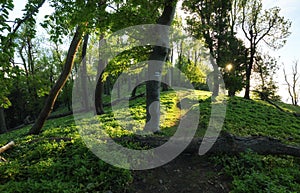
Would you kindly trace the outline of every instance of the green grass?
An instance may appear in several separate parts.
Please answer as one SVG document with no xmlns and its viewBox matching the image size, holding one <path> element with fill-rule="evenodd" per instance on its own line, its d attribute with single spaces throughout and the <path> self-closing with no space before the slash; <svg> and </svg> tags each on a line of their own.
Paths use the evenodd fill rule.
<svg viewBox="0 0 300 193">
<path fill-rule="evenodd" d="M 124 188 L 131 182 L 132 177 L 129 171 L 117 168 L 109 165 L 97 158 L 85 145 L 81 139 L 72 116 L 69 116 L 64 118 L 48 121 L 44 129 L 44 132 L 38 136 L 26 136 L 29 127 L 20 130 L 11 132 L 0 136 L 0 145 L 3 145 L 10 140 L 14 140 L 16 145 L 13 149 L 6 152 L 1 155 L 6 158 L 7 162 L 0 163 L 0 192 L 54 192 L 60 193 L 61 192 L 71 193 L 76 192 L 102 192 L 109 190 L 116 192 L 125 192 Z"/>
<path fill-rule="evenodd" d="M 130 171 L 111 166 L 100 160 L 87 148 L 78 131 L 79 126 L 74 123 L 73 116 L 47 121 L 42 134 L 36 136 L 26 135 L 30 127 L 0 135 L 0 146 L 4 145 L 11 140 L 15 140 L 16 146 L 1 155 L 8 161 L 0 163 L 0 192 L 104 192 L 108 190 L 115 192 L 125 192 L 132 181 L 132 176 Z M 232 192 L 300 192 L 300 163 L 299 159 L 287 156 L 262 156 L 249 152 L 238 156 L 215 156 L 213 159 L 216 164 L 222 165 L 224 173 L 232 179 Z M 245 100 L 238 97 L 228 98 L 226 116 L 223 129 L 235 135 L 244 136 L 258 135 L 267 136 L 279 139 L 284 143 L 300 146 L 300 119 L 289 113 L 281 112 L 275 107 L 263 101 L 255 100 Z M 111 108 L 106 108 L 107 114 L 95 117 L 86 118 L 84 122 L 93 128 L 107 132 L 111 137 L 118 137 L 126 135 L 132 135 L 142 130 L 145 122 L 145 98 L 139 98 L 129 103 L 129 109 L 122 104 L 114 113 Z M 180 117 L 186 112 L 183 108 L 181 114 L 178 105 L 179 99 L 173 91 L 161 93 L 161 110 L 162 118 L 160 126 L 162 131 L 161 135 L 172 136 L 176 130 Z M 192 96 L 186 91 L 181 92 L 187 101 L 195 99 L 199 101 L 200 117 L 198 129 L 196 135 L 203 136 L 207 127 L 211 112 L 211 103 L 210 92 L 198 91 Z M 299 112 L 299 108 L 280 102 L 280 106 L 291 112 Z M 130 148 L 139 148 L 137 144 L 125 144 Z"/>
<path fill-rule="evenodd" d="M 252 101 L 239 98 L 235 97 L 230 99 L 227 108 L 227 113 L 225 122 L 224 129 L 236 135 L 245 136 L 255 135 L 268 136 L 276 138 L 282 140 L 283 143 L 300 144 L 300 118 L 298 118 L 289 113 L 282 112 L 275 107 L 266 102 L 262 101 Z"/>
<path fill-rule="evenodd" d="M 235 193 L 254 192 L 260 192 L 283 193 L 293 192 L 295 193 L 300 191 L 300 160 L 296 158 L 288 156 L 266 156 L 258 155 L 253 152 L 249 151 L 245 153 L 242 153 L 238 156 L 221 155 L 213 157 L 212 160 L 217 165 L 221 165 L 223 168 L 223 172 L 231 178 L 232 182 L 231 192 Z"/>
<path fill-rule="evenodd" d="M 300 111 L 300 106 L 296 106 L 288 104 L 281 102 L 277 102 L 275 103 L 283 109 L 289 112 L 294 113 L 298 113 L 299 115 Z"/>
</svg>

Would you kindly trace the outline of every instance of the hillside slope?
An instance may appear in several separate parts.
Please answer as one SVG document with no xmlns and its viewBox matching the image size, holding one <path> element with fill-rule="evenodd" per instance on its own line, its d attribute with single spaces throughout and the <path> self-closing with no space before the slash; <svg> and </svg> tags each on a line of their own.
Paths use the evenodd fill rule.
<svg viewBox="0 0 300 193">
<path fill-rule="evenodd" d="M 82 140 L 72 116 L 62 118 L 47 121 L 42 133 L 38 136 L 27 136 L 28 127 L 0 135 L 0 146 L 4 145 L 11 140 L 15 140 L 16 146 L 1 155 L 8 161 L 0 163 L 0 192 L 108 192 L 137 192 L 136 187 L 147 186 L 162 190 L 165 184 L 160 182 L 161 171 L 170 170 L 165 172 L 163 182 L 174 183 L 187 183 L 177 187 L 179 193 L 180 187 L 196 185 L 191 187 L 200 188 L 196 184 L 202 180 L 201 188 L 205 193 L 205 185 L 207 190 L 218 190 L 238 192 L 269 192 L 300 192 L 300 159 L 287 156 L 261 156 L 249 151 L 239 156 L 231 156 L 221 155 L 209 157 L 195 157 L 190 159 L 194 160 L 201 159 L 200 164 L 196 164 L 195 167 L 207 167 L 207 169 L 195 168 L 189 172 L 188 180 L 179 180 L 185 176 L 178 176 L 171 172 L 175 168 L 193 168 L 192 163 L 176 161 L 169 164 L 176 164 L 152 171 L 150 176 L 145 173 L 134 172 L 110 166 L 95 156 L 86 146 Z M 282 140 L 282 142 L 300 146 L 300 119 L 289 113 L 285 113 L 263 101 L 247 100 L 237 97 L 228 99 L 226 117 L 223 129 L 235 135 L 243 136 L 256 135 L 268 136 Z M 162 105 L 164 120 L 161 125 L 162 129 L 162 135 L 172 135 L 176 129 L 179 117 L 178 100 L 173 92 L 162 92 Z M 132 131 L 123 130 L 112 116 L 111 109 L 107 108 L 107 114 L 86 120 L 96 126 L 101 124 L 103 129 L 113 136 L 132 135 Z M 200 121 L 197 135 L 202 136 L 208 124 L 211 104 L 210 93 L 198 90 L 196 94 L 200 103 Z M 134 119 L 143 122 L 145 112 L 144 99 L 140 98 L 130 102 L 130 112 Z M 292 111 L 300 111 L 300 108 L 289 107 L 289 105 L 279 104 Z M 136 148 L 137 144 L 126 144 L 130 147 Z M 198 171 L 205 171 L 206 175 L 199 175 Z M 214 185 L 208 182 L 215 178 Z M 179 162 L 187 166 L 175 165 Z M 209 165 L 202 164 L 209 161 Z M 125 125 L 132 124 L 126 121 Z M 169 190 L 174 192 L 174 187 Z"/>
</svg>

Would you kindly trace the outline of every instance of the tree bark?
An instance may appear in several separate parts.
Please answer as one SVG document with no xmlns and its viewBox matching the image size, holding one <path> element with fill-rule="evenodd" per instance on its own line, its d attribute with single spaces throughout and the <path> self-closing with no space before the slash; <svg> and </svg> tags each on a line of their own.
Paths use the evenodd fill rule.
<svg viewBox="0 0 300 193">
<path fill-rule="evenodd" d="M 219 80 L 220 82 L 219 73 L 218 67 L 215 63 L 215 65 L 213 65 L 213 70 L 214 68 L 213 75 L 213 91 L 212 96 L 217 97 L 219 95 L 220 85 Z"/>
<path fill-rule="evenodd" d="M 103 72 L 104 67 L 105 69 L 105 60 L 104 62 L 102 58 L 101 60 L 100 50 L 99 53 L 99 60 L 97 72 L 97 80 L 95 92 L 94 96 L 95 112 L 96 115 L 100 115 L 105 113 L 104 111 L 103 102 L 103 98 L 104 86 L 102 78 Z M 104 36 L 105 35 L 101 35 L 99 42 L 99 50 L 100 48 L 100 42 L 103 40 Z"/>
<path fill-rule="evenodd" d="M 59 93 L 65 84 L 68 78 L 73 66 L 76 53 L 80 44 L 82 39 L 83 31 L 80 27 L 77 27 L 75 34 L 69 48 L 64 68 L 59 78 L 55 84 L 50 91 L 49 95 L 47 98 L 44 106 L 33 126 L 30 130 L 28 134 L 39 134 L 47 118 L 53 109 L 53 107 Z"/>
<path fill-rule="evenodd" d="M 7 131 L 7 129 L 5 119 L 4 108 L 0 108 L 0 134 L 8 132 Z"/>
<path fill-rule="evenodd" d="M 88 110 L 89 108 L 88 97 L 88 93 L 87 76 L 86 55 L 87 51 L 87 47 L 89 38 L 89 34 L 86 34 L 84 37 L 84 39 L 82 51 L 82 64 L 81 79 L 82 95 L 82 101 L 83 109 Z"/>
<path fill-rule="evenodd" d="M 149 57 L 148 70 L 148 77 L 150 81 L 146 81 L 146 120 L 145 131 L 152 131 L 152 132 L 160 130 L 159 128 L 160 114 L 160 108 L 159 104 L 160 98 L 160 83 L 162 67 L 163 63 L 167 60 L 167 55 L 169 52 L 169 48 L 165 47 L 155 46 L 152 52 Z M 175 12 L 176 6 L 176 0 L 167 0 L 165 4 L 164 10 L 162 14 L 158 20 L 157 24 L 170 26 L 173 20 Z M 161 32 L 167 34 L 158 34 L 160 41 L 164 42 L 167 47 L 169 43 L 168 31 Z M 162 36 L 166 38 L 164 40 Z"/>
<path fill-rule="evenodd" d="M 252 45 L 255 43 L 251 43 L 250 58 L 249 64 L 247 65 L 246 72 L 246 80 L 245 93 L 244 98 L 246 99 L 250 99 L 250 86 L 251 74 L 254 62 L 254 59 L 256 51 L 255 49 L 256 45 Z"/>
</svg>

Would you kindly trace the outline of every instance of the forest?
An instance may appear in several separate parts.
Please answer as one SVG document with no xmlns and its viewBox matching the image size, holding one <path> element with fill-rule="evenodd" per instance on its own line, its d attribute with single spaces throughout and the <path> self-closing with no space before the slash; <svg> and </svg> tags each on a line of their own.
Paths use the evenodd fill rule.
<svg viewBox="0 0 300 193">
<path fill-rule="evenodd" d="M 46 0 L 28 0 L 18 6 L 18 0 L 5 0 L 0 3 L 0 192 L 102 192 L 106 193 L 125 192 L 300 192 L 300 115 L 299 98 L 300 90 L 298 64 L 297 60 L 290 66 L 282 67 L 278 59 L 266 52 L 266 48 L 276 51 L 284 47 L 290 36 L 293 22 L 284 16 L 280 7 L 266 8 L 263 0 Z M 282 72 L 290 103 L 284 103 L 279 92 L 280 85 L 275 77 Z"/>
</svg>

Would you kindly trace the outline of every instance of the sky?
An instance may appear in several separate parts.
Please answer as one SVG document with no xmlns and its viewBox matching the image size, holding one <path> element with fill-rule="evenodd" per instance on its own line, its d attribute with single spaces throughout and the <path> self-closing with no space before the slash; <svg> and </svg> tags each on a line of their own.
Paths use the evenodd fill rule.
<svg viewBox="0 0 300 193">
<path fill-rule="evenodd" d="M 263 5 L 267 8 L 277 6 L 281 8 L 281 15 L 288 19 L 293 23 L 290 30 L 291 34 L 288 39 L 286 45 L 282 48 L 276 51 L 270 51 L 270 55 L 271 55 L 277 58 L 280 57 L 278 61 L 279 64 L 282 65 L 277 74 L 277 78 L 275 79 L 279 84 L 279 92 L 278 94 L 282 96 L 282 100 L 285 102 L 291 102 L 290 100 L 286 101 L 289 97 L 288 95 L 287 86 L 284 80 L 283 69 L 284 67 L 287 71 L 287 75 L 291 73 L 291 67 L 294 61 L 299 60 L 300 63 L 300 59 L 300 16 L 299 12 L 300 6 L 300 0 L 263 0 Z M 291 78 L 290 76 L 287 78 Z"/>
<path fill-rule="evenodd" d="M 272 51 L 265 46 L 263 48 L 264 52 L 269 52 L 270 54 L 278 59 L 278 64 L 282 65 L 278 72 L 276 78 L 275 76 L 275 81 L 278 82 L 279 88 L 279 92 L 278 94 L 282 96 L 282 100 L 285 102 L 291 102 L 286 100 L 289 98 L 286 85 L 284 80 L 283 71 L 283 67 L 285 67 L 288 75 L 291 71 L 291 67 L 294 61 L 299 60 L 300 63 L 300 46 L 299 48 L 300 42 L 300 14 L 298 13 L 300 9 L 300 0 L 263 0 L 263 4 L 264 8 L 269 8 L 277 6 L 281 8 L 280 14 L 291 21 L 292 25 L 290 30 L 291 34 L 288 39 L 286 45 L 282 48 L 276 51 Z M 26 1 L 22 0 L 14 0 L 15 4 L 15 10 L 11 16 L 11 18 L 17 17 L 21 14 L 20 11 L 24 8 Z M 51 13 L 51 10 L 46 3 L 41 9 L 38 15 L 39 20 L 42 21 L 43 15 Z"/>
</svg>

